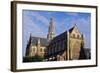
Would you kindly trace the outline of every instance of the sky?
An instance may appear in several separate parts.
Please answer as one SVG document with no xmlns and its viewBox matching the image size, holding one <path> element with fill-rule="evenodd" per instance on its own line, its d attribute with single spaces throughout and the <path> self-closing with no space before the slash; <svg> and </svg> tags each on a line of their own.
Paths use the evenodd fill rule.
<svg viewBox="0 0 100 73">
<path fill-rule="evenodd" d="M 50 21 L 50 18 L 53 17 L 54 19 L 55 34 L 58 35 L 71 28 L 76 24 L 80 32 L 84 34 L 85 36 L 85 40 L 86 42 L 85 47 L 87 48 L 91 48 L 91 42 L 90 44 L 91 40 L 90 41 L 91 37 L 91 13 L 70 12 L 63 12 L 47 11 L 41 11 L 27 10 L 23 10 L 22 13 L 22 25 L 23 25 L 22 29 L 23 33 L 22 38 L 23 38 L 22 47 L 23 48 L 22 51 L 22 55 L 25 56 L 27 42 L 29 41 L 30 34 L 32 34 L 32 36 L 41 37 L 42 37 L 46 38 L 48 33 L 48 29 L 50 24 L 49 25 Z"/>
</svg>

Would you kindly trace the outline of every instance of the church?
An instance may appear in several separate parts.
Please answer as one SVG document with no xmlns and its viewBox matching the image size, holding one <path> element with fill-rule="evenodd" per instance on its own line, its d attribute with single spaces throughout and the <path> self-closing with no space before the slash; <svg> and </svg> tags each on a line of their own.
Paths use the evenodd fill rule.
<svg viewBox="0 0 100 73">
<path fill-rule="evenodd" d="M 91 57 L 90 49 L 85 48 L 85 35 L 80 32 L 76 24 L 71 28 L 69 30 L 62 33 L 56 36 L 55 31 L 54 22 L 54 18 L 51 18 L 50 20 L 48 34 L 47 33 L 47 38 L 37 37 L 35 37 L 30 34 L 30 37 L 28 43 L 27 42 L 26 52 L 25 56 L 30 57 L 37 55 L 45 58 L 44 59 L 43 61 L 56 61 L 71 60 L 87 59 L 90 59 Z"/>
</svg>

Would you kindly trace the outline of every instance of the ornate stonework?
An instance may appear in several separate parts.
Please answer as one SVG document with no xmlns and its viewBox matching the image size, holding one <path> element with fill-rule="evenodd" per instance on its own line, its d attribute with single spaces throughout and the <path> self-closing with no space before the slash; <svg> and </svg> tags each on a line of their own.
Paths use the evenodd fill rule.
<svg viewBox="0 0 100 73">
<path fill-rule="evenodd" d="M 81 59 L 86 59 L 86 55 L 84 49 L 85 51 L 84 47 L 85 49 L 85 36 L 82 34 L 80 32 L 76 24 L 70 29 L 57 36 L 55 36 L 54 27 L 54 20 L 52 17 L 50 20 L 49 32 L 48 30 L 47 38 L 33 37 L 30 35 L 30 37 L 29 41 L 27 45 L 26 52 L 26 56 L 34 56 L 36 55 L 44 57 L 45 62 L 46 61 L 48 61 L 55 60 L 53 61 L 60 60 L 72 60 L 76 59 L 74 60 Z"/>
</svg>

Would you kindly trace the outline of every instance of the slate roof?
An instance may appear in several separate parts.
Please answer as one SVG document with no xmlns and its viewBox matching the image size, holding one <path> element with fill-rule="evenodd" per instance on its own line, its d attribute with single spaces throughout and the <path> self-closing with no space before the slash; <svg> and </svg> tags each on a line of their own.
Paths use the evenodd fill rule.
<svg viewBox="0 0 100 73">
<path fill-rule="evenodd" d="M 88 57 L 88 59 L 91 58 L 91 49 L 87 48 L 84 49 L 84 51 L 87 59 Z"/>
<path fill-rule="evenodd" d="M 71 28 L 69 29 L 69 33 L 70 33 L 75 29 L 73 28 L 77 28 L 79 33 L 81 33 L 78 28 L 76 24 Z"/>
<path fill-rule="evenodd" d="M 90 59 L 91 57 L 91 49 L 89 48 L 81 48 L 80 54 L 80 58 L 78 59 Z"/>
<path fill-rule="evenodd" d="M 36 37 L 32 37 L 31 39 L 32 45 L 37 45 L 39 38 L 40 40 L 40 44 L 43 46 L 47 46 L 48 44 L 48 40 L 45 38 Z"/>
<path fill-rule="evenodd" d="M 59 35 L 58 35 L 53 38 L 53 42 L 58 40 L 62 40 L 62 39 L 66 38 L 67 34 L 67 31 L 64 32 Z"/>
<path fill-rule="evenodd" d="M 70 34 L 76 26 L 77 27 L 76 23 L 72 28 L 69 29 Z"/>
<path fill-rule="evenodd" d="M 69 29 L 70 34 L 74 28 L 73 26 L 71 29 Z"/>
</svg>

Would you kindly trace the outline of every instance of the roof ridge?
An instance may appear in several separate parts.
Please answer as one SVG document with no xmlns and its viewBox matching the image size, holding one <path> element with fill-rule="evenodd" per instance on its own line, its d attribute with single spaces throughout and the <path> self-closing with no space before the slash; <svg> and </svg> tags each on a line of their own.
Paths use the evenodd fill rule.
<svg viewBox="0 0 100 73">
<path fill-rule="evenodd" d="M 32 36 L 32 38 L 37 38 L 44 39 L 48 39 L 44 37 L 42 37 Z"/>
</svg>

